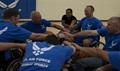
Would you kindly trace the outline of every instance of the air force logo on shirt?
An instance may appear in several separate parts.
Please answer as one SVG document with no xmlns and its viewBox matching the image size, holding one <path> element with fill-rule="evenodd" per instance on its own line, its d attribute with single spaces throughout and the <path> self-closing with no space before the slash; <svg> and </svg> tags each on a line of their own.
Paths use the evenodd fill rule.
<svg viewBox="0 0 120 71">
<path fill-rule="evenodd" d="M 109 48 L 115 47 L 114 46 L 118 43 L 116 43 L 113 41 L 112 40 L 111 46 Z"/>
<path fill-rule="evenodd" d="M 88 23 L 87 28 L 89 30 L 91 30 L 91 26 L 93 25 Z"/>
<path fill-rule="evenodd" d="M 44 29 L 46 27 L 43 25 L 41 25 L 42 29 Z"/>
<path fill-rule="evenodd" d="M 5 33 L 3 32 L 7 31 L 8 27 L 3 28 L 5 29 L 0 30 L 0 34 Z"/>
<path fill-rule="evenodd" d="M 34 51 L 33 52 L 34 55 L 37 56 L 43 54 L 44 54 L 45 51 L 49 51 L 50 50 L 54 47 L 56 46 L 52 45 L 49 47 L 40 48 L 40 47 L 36 45 L 36 42 L 34 42 L 33 45 L 33 47 L 32 47 Z"/>
</svg>

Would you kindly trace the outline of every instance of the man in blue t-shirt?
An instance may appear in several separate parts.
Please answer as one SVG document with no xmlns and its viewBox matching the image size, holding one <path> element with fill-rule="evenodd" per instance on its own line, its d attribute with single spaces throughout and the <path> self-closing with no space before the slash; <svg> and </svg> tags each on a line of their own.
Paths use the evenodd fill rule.
<svg viewBox="0 0 120 71">
<path fill-rule="evenodd" d="M 116 69 L 120 71 L 120 52 L 118 51 L 112 51 L 108 52 L 100 49 L 98 48 L 84 48 L 76 44 L 73 45 L 77 48 L 76 49 L 81 51 L 91 56 L 94 56 L 99 57 L 106 61 L 110 62 L 112 64 L 108 64 L 103 66 L 96 69 L 96 71 L 112 71 L 110 70 Z M 80 71 L 81 71 L 81 70 L 80 69 Z M 115 70 L 115 71 L 116 71 L 117 70 Z"/>
<path fill-rule="evenodd" d="M 84 11 L 86 17 L 82 18 L 76 25 L 70 26 L 71 29 L 74 29 L 78 27 L 82 27 L 81 28 L 82 31 L 87 30 L 96 30 L 102 28 L 103 26 L 102 22 L 93 16 L 94 8 L 93 6 L 89 5 L 87 6 L 86 7 Z M 97 36 L 90 36 L 84 37 L 85 36 L 81 37 L 74 37 L 74 42 L 78 44 L 79 45 L 84 46 L 88 46 L 86 47 L 91 46 L 94 44 L 99 41 L 99 37 Z"/>
<path fill-rule="evenodd" d="M 20 68 L 20 71 L 60 71 L 62 67 L 63 64 L 68 60 L 69 60 L 72 55 L 75 51 L 75 47 L 73 46 L 72 45 L 70 42 L 63 40 L 63 38 L 60 38 L 60 40 L 60 41 L 58 39 L 59 38 L 54 35 L 50 35 L 46 37 L 45 42 L 32 42 L 28 43 L 25 49 L 26 51 L 23 61 Z M 61 44 L 60 42 L 61 40 L 62 43 L 66 45 L 67 46 L 59 45 Z M 61 37 L 61 36 L 59 33 L 59 37 Z"/>
<path fill-rule="evenodd" d="M 0 48 L 0 51 L 8 50 L 12 48 L 16 48 L 20 47 L 21 49 L 25 50 L 25 55 L 22 63 L 20 69 L 20 71 L 60 71 L 62 69 L 62 65 L 67 61 L 69 60 L 72 55 L 75 51 L 75 47 L 69 42 L 64 39 L 65 37 L 65 35 L 63 34 L 59 34 L 58 37 L 54 35 L 49 35 L 46 37 L 44 42 L 29 42 L 28 44 L 12 43 L 0 43 L 0 47 L 1 46 L 4 48 Z M 61 45 L 61 43 L 67 45 L 65 46 Z"/>
<path fill-rule="evenodd" d="M 56 24 L 51 23 L 48 21 L 44 19 L 42 19 L 41 15 L 38 11 L 34 11 L 31 13 L 31 17 L 32 21 L 29 21 L 19 26 L 21 27 L 32 32 L 37 33 L 46 33 L 47 26 L 48 27 L 53 27 L 60 30 L 64 31 L 68 31 L 61 26 Z M 51 32 L 51 31 L 47 31 L 48 34 L 53 32 Z"/>
<path fill-rule="evenodd" d="M 80 36 L 78 37 L 85 36 L 101 36 L 105 37 L 105 47 L 104 45 L 103 50 L 108 51 L 120 51 L 120 17 L 111 17 L 108 21 L 108 26 L 107 24 L 106 28 L 104 28 L 96 30 L 87 30 L 79 32 L 75 34 L 71 34 L 66 32 L 63 34 L 65 34 L 70 37 Z M 87 58 L 83 58 L 76 61 L 76 67 L 77 71 L 86 71 L 84 70 L 88 67 L 95 67 L 96 68 L 102 66 L 102 59 L 101 58 L 93 57 L 89 57 Z M 96 61 L 98 62 L 95 62 Z"/>
<path fill-rule="evenodd" d="M 12 9 L 8 9 L 4 12 L 2 20 L 0 20 L 0 42 L 13 42 L 17 40 L 20 41 L 24 41 L 24 43 L 27 39 L 36 40 L 44 40 L 47 35 L 46 34 L 42 34 L 38 33 L 40 34 L 36 33 L 33 33 L 22 28 L 15 26 L 18 22 L 20 16 L 18 11 Z M 7 51 L 0 52 L 0 64 L 2 64 L 6 61 L 10 60 L 10 51 L 7 50 Z"/>
</svg>

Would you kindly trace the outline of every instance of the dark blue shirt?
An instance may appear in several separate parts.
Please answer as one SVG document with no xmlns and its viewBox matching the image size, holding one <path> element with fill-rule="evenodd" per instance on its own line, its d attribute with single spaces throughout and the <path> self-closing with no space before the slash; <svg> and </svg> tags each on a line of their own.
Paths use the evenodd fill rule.
<svg viewBox="0 0 120 71">
<path fill-rule="evenodd" d="M 97 31 L 100 36 L 104 36 L 105 38 L 105 47 L 104 45 L 103 50 L 110 51 L 120 51 L 120 33 L 116 34 L 111 34 L 109 33 L 107 28 L 101 28 L 103 29 L 98 29 Z"/>
<path fill-rule="evenodd" d="M 35 24 L 31 21 L 25 23 L 20 26 L 21 27 L 32 32 L 37 33 L 42 33 L 46 32 L 47 25 L 48 27 L 51 26 L 51 23 L 48 21 L 44 19 L 43 20 L 42 18 L 41 23 L 37 24 Z"/>
</svg>

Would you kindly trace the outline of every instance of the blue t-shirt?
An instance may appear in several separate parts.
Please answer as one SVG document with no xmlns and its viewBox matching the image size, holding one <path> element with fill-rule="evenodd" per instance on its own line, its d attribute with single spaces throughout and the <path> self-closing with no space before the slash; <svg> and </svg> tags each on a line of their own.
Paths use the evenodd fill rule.
<svg viewBox="0 0 120 71">
<path fill-rule="evenodd" d="M 108 54 L 110 62 L 114 68 L 120 71 L 120 52 L 119 51 L 117 52 L 109 52 L 109 56 Z"/>
<path fill-rule="evenodd" d="M 82 28 L 82 31 L 87 30 L 94 30 L 101 29 L 103 25 L 101 21 L 94 17 L 91 19 L 87 19 L 89 18 L 85 17 L 81 19 L 77 24 L 77 26 Z M 91 46 L 94 42 L 95 41 L 99 41 L 99 37 L 97 36 L 89 36 L 85 37 L 74 37 L 75 44 L 76 43 L 80 45 L 83 45 L 83 40 L 86 39 L 86 38 L 91 40 Z"/>
<path fill-rule="evenodd" d="M 88 17 L 84 17 L 84 18 L 80 20 L 77 24 L 77 26 L 81 27 L 83 31 L 84 30 L 96 30 L 102 28 L 103 25 L 101 21 L 94 17 L 91 19 L 86 18 Z"/>
<path fill-rule="evenodd" d="M 12 42 L 16 40 L 22 41 L 26 41 L 30 36 L 32 33 L 22 28 L 16 26 L 11 23 L 1 20 L 0 23 L 0 42 Z M 9 53 L 5 52 L 6 54 L 6 59 L 9 59 Z"/>
<path fill-rule="evenodd" d="M 55 45 L 49 44 L 46 42 L 30 42 L 26 47 L 26 51 L 25 56 L 21 65 L 20 70 L 21 71 L 60 71 L 62 67 L 62 65 L 63 65 L 65 61 L 69 60 L 73 52 L 73 48 L 69 47 L 70 46 Z"/>
<path fill-rule="evenodd" d="M 97 31 L 100 36 L 104 36 L 105 38 L 105 47 L 104 45 L 103 50 L 110 51 L 120 51 L 120 33 L 116 34 L 111 34 L 109 33 L 107 28 L 101 28 L 103 29 L 98 29 Z"/>
<path fill-rule="evenodd" d="M 47 25 L 48 27 L 51 26 L 51 23 L 48 21 L 44 19 L 43 20 L 42 18 L 41 23 L 37 24 L 35 24 L 31 21 L 28 22 L 21 25 L 20 27 L 25 28 L 25 29 L 35 33 L 42 33 L 46 32 Z"/>
</svg>

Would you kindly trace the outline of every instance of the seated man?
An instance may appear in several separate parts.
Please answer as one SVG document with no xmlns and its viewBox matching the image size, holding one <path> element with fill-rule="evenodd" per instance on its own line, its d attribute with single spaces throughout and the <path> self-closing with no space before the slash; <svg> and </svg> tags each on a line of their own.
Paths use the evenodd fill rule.
<svg viewBox="0 0 120 71">
<path fill-rule="evenodd" d="M 72 44 L 67 41 L 63 41 L 65 40 L 63 38 L 59 40 L 62 42 L 64 42 L 62 43 L 68 46 L 63 46 L 59 44 L 61 44 L 58 39 L 59 38 L 54 35 L 50 35 L 46 37 L 45 42 L 32 42 L 28 43 L 25 49 L 26 49 L 26 51 L 22 64 L 21 63 L 20 71 L 39 71 L 37 70 L 42 71 L 60 71 L 65 61 L 69 60 L 72 55 L 75 51 L 75 47 L 71 45 Z M 61 35 L 58 36 L 61 37 Z"/>
<path fill-rule="evenodd" d="M 51 33 L 53 32 L 47 31 L 46 31 L 46 28 L 49 27 L 53 27 L 63 31 L 66 31 L 66 29 L 65 29 L 59 25 L 51 23 L 48 21 L 44 19 L 42 19 L 41 15 L 38 11 L 34 11 L 31 13 L 31 17 L 32 21 L 27 22 L 19 26 L 21 27 L 32 32 L 37 33 L 46 33 L 47 32 L 47 34 Z"/>
<path fill-rule="evenodd" d="M 111 51 L 120 51 L 120 46 L 119 48 L 120 44 L 120 17 L 111 17 L 108 21 L 108 26 L 107 24 L 106 28 L 103 28 L 95 30 L 87 30 L 79 32 L 75 34 L 71 34 L 67 32 L 63 33 L 67 35 L 66 36 L 74 37 L 77 36 L 81 37 L 82 36 L 100 36 L 105 37 L 105 47 L 104 45 L 103 50 L 110 52 Z M 97 68 L 101 66 L 102 66 L 102 61 L 104 61 L 100 58 L 96 57 L 86 57 L 88 58 L 83 58 L 76 61 L 76 67 L 77 71 L 85 71 L 86 68 L 91 67 Z M 95 62 L 96 61 L 98 62 Z"/>
<path fill-rule="evenodd" d="M 44 71 L 42 70 L 47 71 L 60 71 L 65 61 L 69 60 L 72 55 L 75 51 L 75 47 L 71 45 L 71 43 L 65 40 L 64 39 L 65 36 L 63 34 L 59 34 L 59 39 L 57 36 L 53 35 L 49 35 L 46 37 L 44 42 L 30 42 L 26 45 L 27 44 L 11 43 L 4 43 L 2 44 L 0 43 L 1 46 L 5 48 L 0 48 L 0 51 L 9 50 L 11 48 L 16 48 L 20 47 L 21 49 L 25 50 L 25 55 L 22 63 L 20 69 L 20 71 Z M 66 46 L 59 45 L 62 43 L 66 45 Z M 59 40 L 60 37 L 60 42 Z"/>
<path fill-rule="evenodd" d="M 38 33 L 40 34 L 36 33 L 33 33 L 24 29 L 20 27 L 15 26 L 18 22 L 20 16 L 18 11 L 17 11 L 13 9 L 8 9 L 4 11 L 3 16 L 1 21 L 0 19 L 0 42 L 12 42 L 16 41 L 16 40 L 25 42 L 27 39 L 34 40 L 40 40 L 38 41 L 44 40 L 47 35 L 45 34 Z M 11 61 L 10 52 L 9 50 L 5 51 L 1 51 L 0 54 L 0 65 L 3 64 L 5 64 L 5 62 L 10 61 Z"/>
<path fill-rule="evenodd" d="M 66 14 L 62 16 L 62 24 L 64 27 L 65 28 L 70 30 L 72 28 L 69 28 L 77 23 L 77 20 L 75 16 L 73 16 L 73 12 L 72 9 L 69 8 L 66 10 Z M 75 29 L 77 30 L 71 30 L 71 33 L 74 33 L 80 31 L 80 29 Z"/>
<path fill-rule="evenodd" d="M 87 17 L 82 18 L 76 25 L 70 27 L 71 29 L 75 29 L 77 27 L 81 27 L 82 31 L 87 30 L 95 30 L 99 29 L 103 27 L 103 25 L 100 20 L 99 20 L 93 16 L 94 8 L 93 6 L 89 5 L 87 6 L 86 7 L 84 11 L 86 16 Z M 94 36 L 80 37 L 76 37 L 78 36 L 74 37 L 74 42 L 80 45 L 81 46 L 88 46 L 86 47 L 90 46 L 99 41 L 99 37 L 98 36 Z"/>
</svg>

